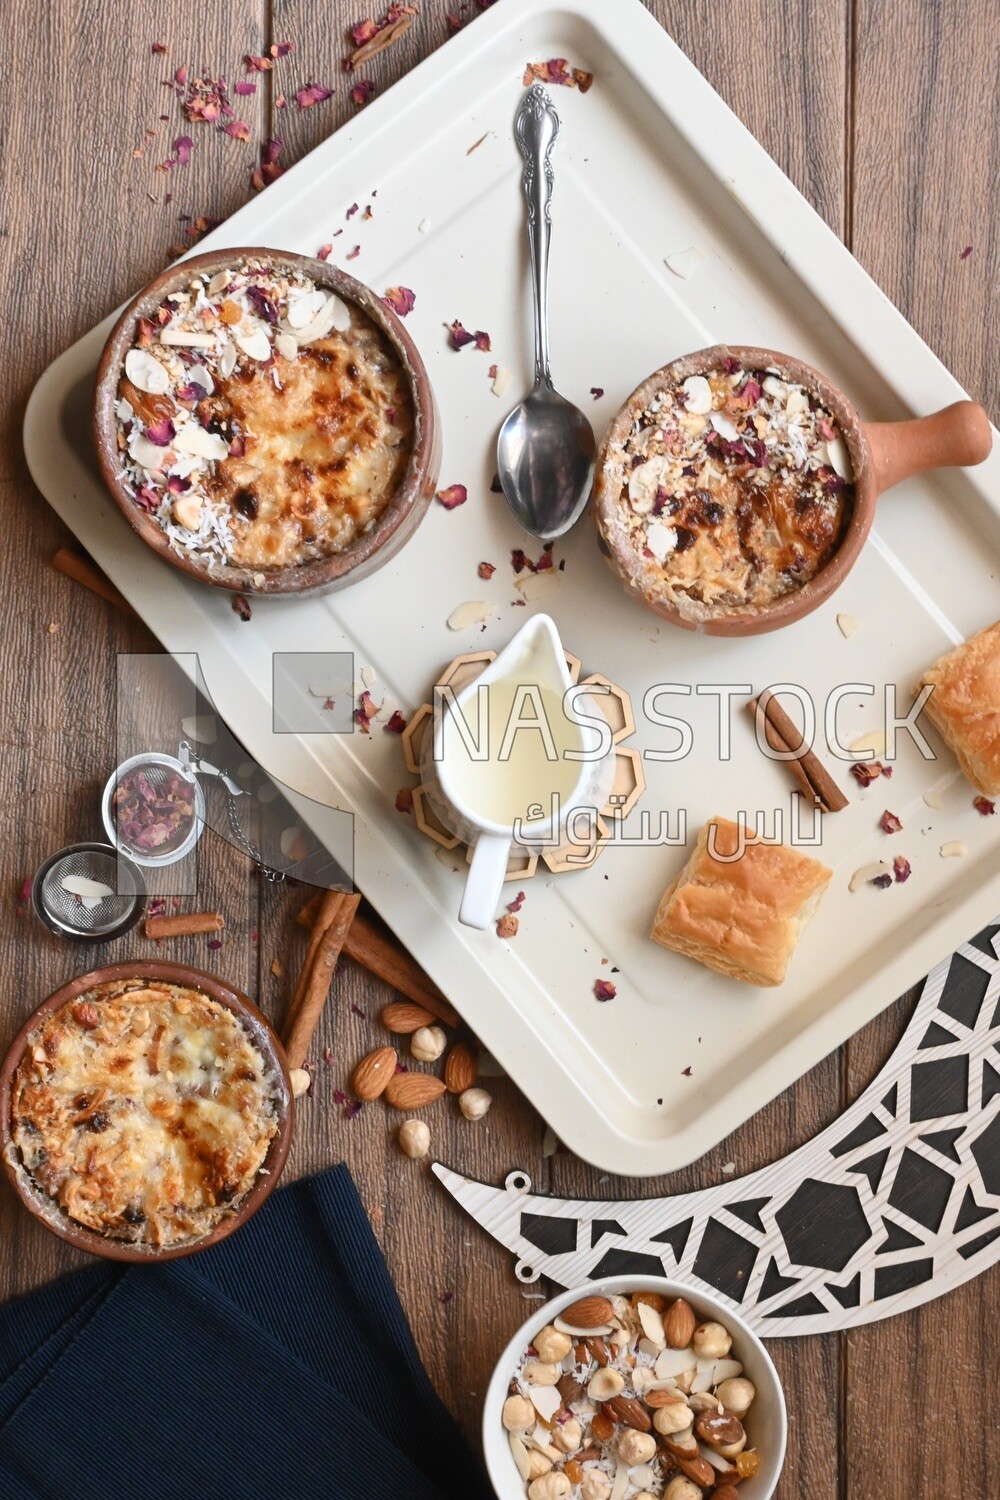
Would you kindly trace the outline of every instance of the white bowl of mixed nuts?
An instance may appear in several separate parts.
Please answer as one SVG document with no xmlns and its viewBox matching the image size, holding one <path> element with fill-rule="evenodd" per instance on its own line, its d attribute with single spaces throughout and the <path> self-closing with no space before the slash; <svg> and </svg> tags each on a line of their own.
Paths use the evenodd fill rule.
<svg viewBox="0 0 1000 1500">
<path fill-rule="evenodd" d="M 786 1405 L 777 1372 L 761 1341 L 733 1310 L 708 1294 L 662 1277 L 621 1275 L 563 1293 L 542 1306 L 515 1334 L 498 1362 L 487 1393 L 484 1412 L 484 1449 L 490 1479 L 500 1500 L 728 1500 L 768 1500 L 777 1485 L 786 1445 Z"/>
</svg>

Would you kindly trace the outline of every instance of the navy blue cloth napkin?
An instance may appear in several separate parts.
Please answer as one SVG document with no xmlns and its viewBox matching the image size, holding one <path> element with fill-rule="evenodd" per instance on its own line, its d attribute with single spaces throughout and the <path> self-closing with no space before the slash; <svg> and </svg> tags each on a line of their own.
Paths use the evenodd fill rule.
<svg viewBox="0 0 1000 1500">
<path fill-rule="evenodd" d="M 160 1266 L 124 1268 L 101 1262 L 0 1310 L 0 1498 L 7 1500 L 259 1500 L 487 1500 L 493 1494 L 477 1460 L 432 1389 L 347 1167 L 340 1166 L 278 1192 L 242 1230 L 208 1252 Z"/>
</svg>

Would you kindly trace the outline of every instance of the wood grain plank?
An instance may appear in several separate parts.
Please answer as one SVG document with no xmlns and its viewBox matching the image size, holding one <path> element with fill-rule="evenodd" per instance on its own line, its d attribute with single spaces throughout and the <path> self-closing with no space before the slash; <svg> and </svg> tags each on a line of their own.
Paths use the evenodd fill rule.
<svg viewBox="0 0 1000 1500">
<path fill-rule="evenodd" d="M 916 0 L 856 0 L 853 172 L 853 247 L 855 254 L 954 373 L 996 418 L 1000 407 L 1000 372 L 994 355 L 1000 333 L 1000 248 L 992 190 L 1000 154 L 996 100 L 1000 83 L 996 11 L 991 5 L 927 6 Z M 847 1338 L 846 1377 L 848 1391 L 859 1392 L 877 1371 L 880 1390 L 901 1390 L 917 1371 L 938 1373 L 929 1383 L 918 1375 L 922 1422 L 953 1407 L 1000 1358 L 1000 1284 L 989 1274 L 915 1312 L 853 1331 Z M 931 1444 L 900 1448 L 887 1467 L 878 1400 L 848 1401 L 843 1476 L 845 1500 L 867 1500 L 873 1473 L 880 1472 L 879 1492 L 889 1497 L 1000 1493 L 1000 1446 L 992 1429 L 974 1428 L 962 1444 L 960 1481 L 952 1459 Z M 853 1097 L 892 1048 L 911 1008 L 903 1001 L 854 1038 L 847 1049 L 849 1089 Z"/>
</svg>

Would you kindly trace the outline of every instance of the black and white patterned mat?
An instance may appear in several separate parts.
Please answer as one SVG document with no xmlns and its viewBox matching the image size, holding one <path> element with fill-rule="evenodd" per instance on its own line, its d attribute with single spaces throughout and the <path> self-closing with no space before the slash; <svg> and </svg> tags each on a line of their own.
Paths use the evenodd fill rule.
<svg viewBox="0 0 1000 1500">
<path fill-rule="evenodd" d="M 1000 1257 L 1000 919 L 944 961 L 927 977 L 911 1021 L 892 1056 L 871 1085 L 830 1127 L 780 1161 L 743 1178 L 675 1197 L 614 1201 L 564 1200 L 532 1194 L 528 1174 L 514 1170 L 501 1189 L 477 1182 L 436 1163 L 433 1170 L 460 1204 L 516 1256 L 515 1273 L 526 1284 L 545 1276 L 566 1287 L 620 1273 L 664 1274 L 702 1284 L 731 1302 L 765 1338 L 833 1331 L 890 1316 L 941 1295 L 982 1272 Z"/>
</svg>

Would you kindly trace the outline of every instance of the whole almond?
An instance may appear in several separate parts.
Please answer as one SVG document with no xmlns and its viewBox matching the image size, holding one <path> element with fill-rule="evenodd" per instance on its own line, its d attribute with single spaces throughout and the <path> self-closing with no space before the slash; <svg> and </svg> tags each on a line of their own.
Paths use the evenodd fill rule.
<svg viewBox="0 0 1000 1500">
<path fill-rule="evenodd" d="M 614 1316 L 611 1302 L 605 1297 L 596 1295 L 582 1298 L 565 1309 L 560 1315 L 563 1322 L 569 1327 L 581 1330 L 596 1329 L 609 1323 Z"/>
<path fill-rule="evenodd" d="M 363 1101 L 375 1100 L 386 1088 L 395 1071 L 398 1060 L 396 1050 L 389 1045 L 373 1051 L 362 1058 L 356 1066 L 352 1078 L 352 1089 L 356 1096 Z"/>
<path fill-rule="evenodd" d="M 618 1394 L 604 1403 L 604 1408 L 608 1415 L 612 1416 L 615 1420 L 643 1433 L 649 1433 L 652 1425 L 648 1412 L 636 1398 Z"/>
<path fill-rule="evenodd" d="M 583 1347 L 585 1355 L 594 1360 L 602 1367 L 607 1367 L 611 1359 L 611 1352 L 605 1339 L 601 1337 L 588 1337 L 584 1342 Z"/>
<path fill-rule="evenodd" d="M 385 1090 L 385 1098 L 392 1107 L 404 1112 L 419 1109 L 435 1101 L 445 1093 L 445 1086 L 442 1080 L 430 1074 L 415 1072 L 396 1073 L 390 1078 Z"/>
<path fill-rule="evenodd" d="M 475 1056 L 471 1049 L 465 1043 L 457 1043 L 449 1052 L 445 1061 L 444 1072 L 445 1085 L 449 1093 L 460 1094 L 474 1085 L 477 1075 L 477 1064 Z"/>
<path fill-rule="evenodd" d="M 383 1024 L 389 1031 L 399 1035 L 410 1035 L 422 1027 L 432 1025 L 435 1019 L 433 1015 L 422 1007 L 412 1002 L 394 1002 L 383 1008 L 380 1018 Z"/>
<path fill-rule="evenodd" d="M 685 1299 L 677 1298 L 668 1308 L 663 1317 L 665 1338 L 668 1348 L 685 1349 L 690 1346 L 697 1324 L 697 1320 L 692 1309 Z"/>
<path fill-rule="evenodd" d="M 570 1374 L 564 1373 L 556 1384 L 565 1405 L 569 1406 L 572 1402 L 579 1400 L 584 1396 L 584 1387 Z"/>
<path fill-rule="evenodd" d="M 697 1457 L 685 1458 L 679 1458 L 678 1463 L 681 1471 L 690 1479 L 703 1488 L 707 1488 L 713 1484 L 716 1472 L 710 1464 L 699 1455 Z"/>
</svg>

